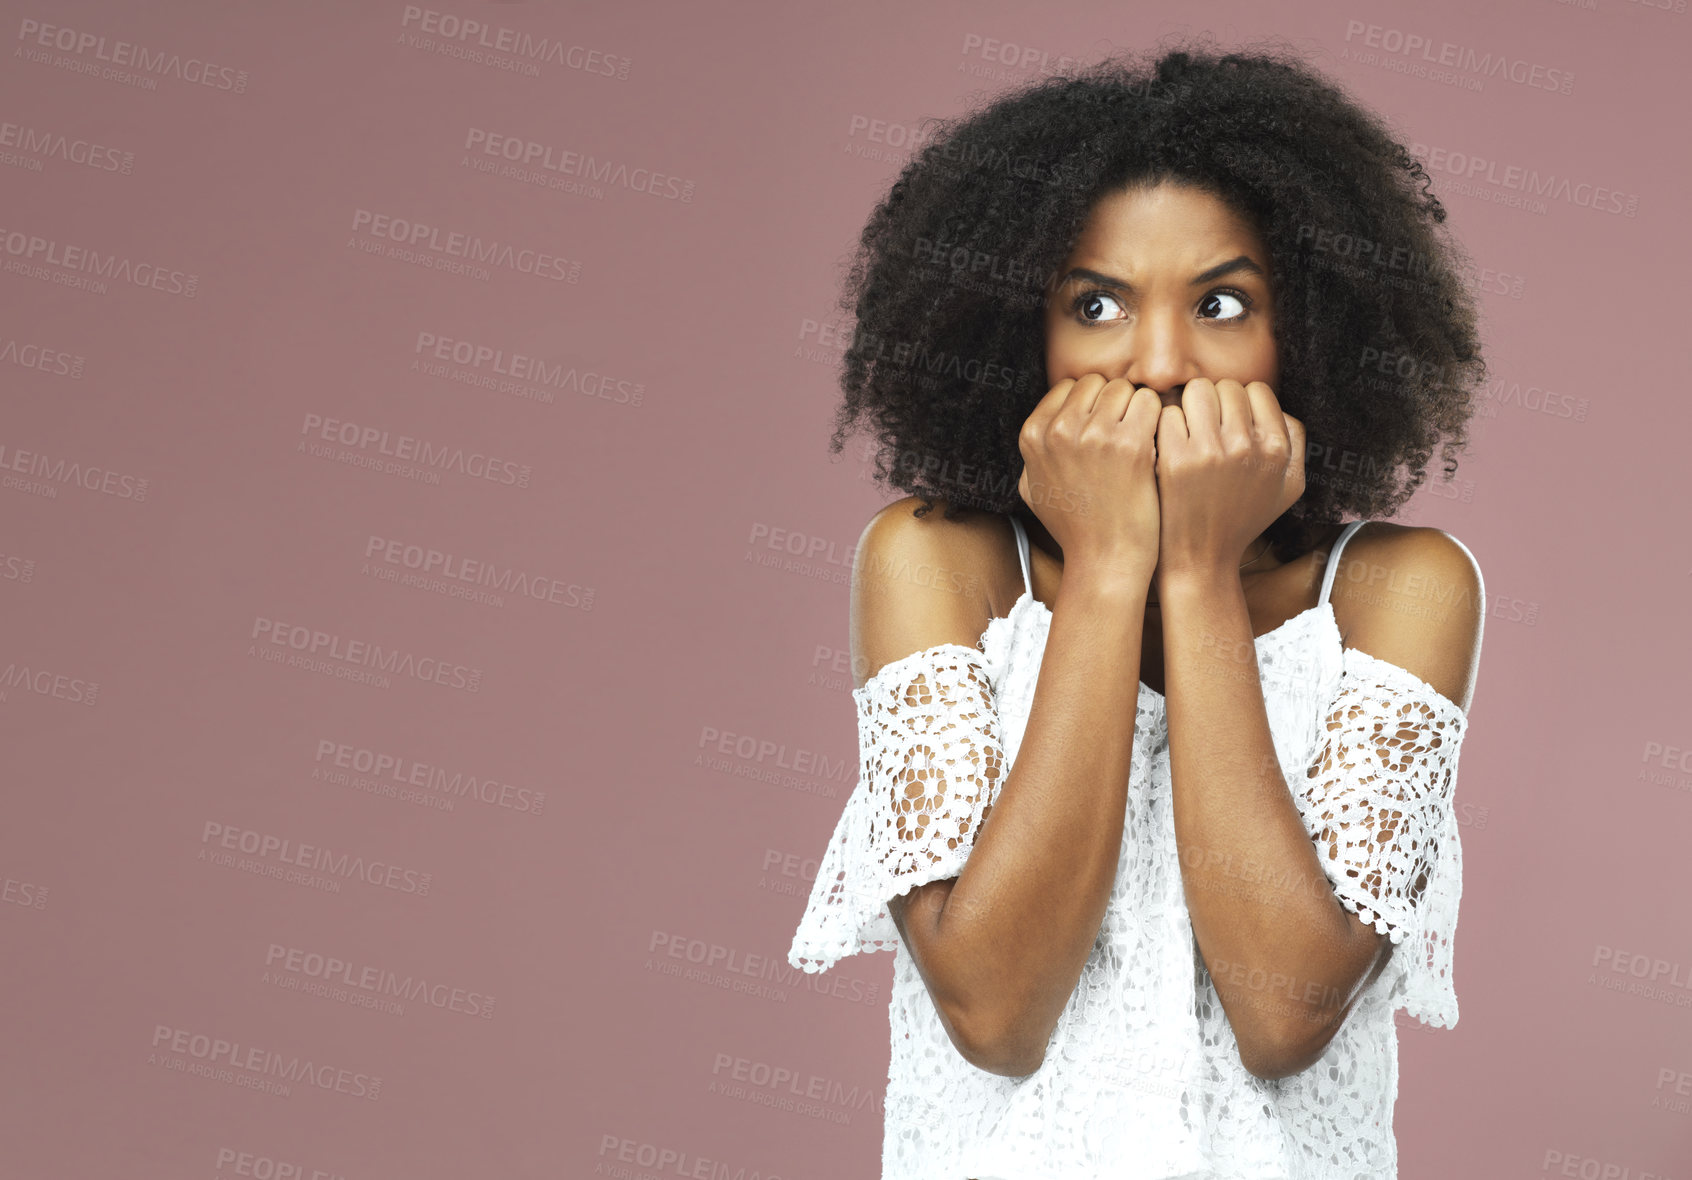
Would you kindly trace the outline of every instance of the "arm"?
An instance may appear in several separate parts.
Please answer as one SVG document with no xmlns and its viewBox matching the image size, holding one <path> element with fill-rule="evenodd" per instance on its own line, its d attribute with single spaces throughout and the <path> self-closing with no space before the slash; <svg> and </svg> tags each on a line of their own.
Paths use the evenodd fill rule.
<svg viewBox="0 0 1692 1180">
<path fill-rule="evenodd" d="M 1337 1032 L 1362 988 L 1385 966 L 1389 938 L 1340 904 L 1274 752 L 1244 596 L 1237 574 L 1218 571 L 1207 577 L 1188 575 L 1166 586 L 1163 596 L 1174 821 L 1194 934 L 1239 1044 L 1242 1064 L 1255 1075 L 1269 1080 L 1300 1072 L 1315 1062 Z M 1372 576 L 1364 581 L 1347 644 L 1408 671 L 1466 710 L 1470 700 L 1484 612 L 1478 572 L 1466 550 L 1438 529 L 1397 529 L 1370 543 L 1356 535 L 1342 557 L 1366 562 Z M 1394 747 L 1416 737 L 1411 717 L 1371 754 L 1384 767 L 1400 760 Z M 1241 867 L 1250 865 L 1249 879 L 1262 887 L 1240 890 Z M 1394 833 L 1388 820 L 1378 838 L 1390 842 Z"/>
<path fill-rule="evenodd" d="M 1138 696 L 1139 649 L 1147 588 L 1121 576 L 1066 567 L 1024 737 L 1013 769 L 1001 784 L 960 875 L 925 884 L 889 901 L 888 908 L 954 1045 L 976 1068 L 1009 1077 L 1035 1071 L 1101 928 L 1120 855 L 1133 735 Z M 973 645 L 987 625 L 989 614 L 957 593 L 915 586 L 898 571 L 925 568 L 982 568 L 1002 541 L 1003 522 L 990 517 L 972 532 L 938 520 L 939 508 L 922 520 L 911 519 L 907 501 L 889 506 L 865 532 L 853 594 L 853 662 L 871 673 L 910 652 L 945 641 Z"/>
</svg>

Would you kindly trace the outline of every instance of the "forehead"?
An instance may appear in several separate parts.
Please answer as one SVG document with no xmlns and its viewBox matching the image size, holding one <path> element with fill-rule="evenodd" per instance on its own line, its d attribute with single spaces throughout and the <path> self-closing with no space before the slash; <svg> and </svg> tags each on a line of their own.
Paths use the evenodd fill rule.
<svg viewBox="0 0 1692 1180">
<path fill-rule="evenodd" d="M 1152 188 L 1137 187 L 1108 193 L 1095 203 L 1076 242 L 1071 261 L 1109 262 L 1132 270 L 1132 264 L 1190 266 L 1195 271 L 1216 260 L 1220 251 L 1248 254 L 1267 264 L 1265 245 L 1248 217 L 1215 195 L 1190 186 L 1164 182 Z"/>
</svg>

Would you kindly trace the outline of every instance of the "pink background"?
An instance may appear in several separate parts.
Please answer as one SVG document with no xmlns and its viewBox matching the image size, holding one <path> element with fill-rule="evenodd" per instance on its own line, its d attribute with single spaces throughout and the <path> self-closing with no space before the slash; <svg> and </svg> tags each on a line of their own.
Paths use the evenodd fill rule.
<svg viewBox="0 0 1692 1180">
<path fill-rule="evenodd" d="M 1428 488 L 1400 518 L 1461 537 L 1485 570 L 1490 616 L 1461 779 L 1467 868 L 1456 964 L 1463 1019 L 1451 1032 L 1404 1028 L 1397 1124 L 1404 1177 L 1685 1174 L 1692 1169 L 1692 959 L 1683 864 L 1692 803 L 1687 526 L 1685 71 L 1692 21 L 1681 0 L 1416 4 L 696 5 L 314 4 L 6 2 L 0 92 L 0 773 L 8 817 L 0 832 L 0 1176 L 519 1177 L 755 1174 L 846 1180 L 879 1170 L 882 1094 L 891 956 L 860 957 L 813 978 L 784 962 L 816 862 L 857 771 L 846 641 L 851 549 L 881 493 L 858 442 L 829 462 L 840 261 L 909 149 L 902 129 L 1039 76 L 1043 66 L 1207 29 L 1226 43 L 1280 34 L 1419 144 L 1617 190 L 1632 216 L 1433 173 L 1478 265 L 1494 385 L 1455 483 Z M 1406 34 L 1573 74 L 1568 95 L 1472 70 L 1420 77 Z M 601 180 L 501 175 L 488 135 L 591 156 L 615 169 Z M 557 41 L 562 60 L 469 51 L 444 19 Z M 409 260 L 360 211 L 434 231 Z M 516 248 L 465 274 L 454 233 Z M 121 41 L 188 63 L 190 78 L 122 59 Z M 836 1094 L 811 1111 L 784 1101 L 814 1077 Z M 378 645 L 401 665 L 372 678 L 361 643 Z M 372 1008 L 372 979 L 422 990 Z M 278 1092 L 265 1063 L 313 1071 Z M 116 257 L 121 273 L 91 277 L 86 252 Z M 734 1080 L 789 1069 L 791 1085 Z"/>
</svg>

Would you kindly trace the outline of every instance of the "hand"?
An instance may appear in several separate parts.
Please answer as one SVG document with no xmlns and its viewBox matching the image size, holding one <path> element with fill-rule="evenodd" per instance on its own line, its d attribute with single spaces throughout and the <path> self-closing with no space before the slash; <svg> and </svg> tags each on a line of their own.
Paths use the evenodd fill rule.
<svg viewBox="0 0 1692 1180">
<path fill-rule="evenodd" d="M 1167 578 L 1195 572 L 1206 577 L 1236 574 L 1247 546 L 1301 497 L 1305 489 L 1305 431 L 1303 423 L 1282 411 L 1268 384 L 1257 380 L 1244 387 L 1236 380 L 1198 378 L 1184 384 L 1180 406 L 1162 406 L 1157 425 L 1155 473 L 1160 504 L 1159 558 L 1156 576 L 1160 591 Z"/>
<path fill-rule="evenodd" d="M 1150 387 L 1136 390 L 1130 381 L 1090 373 L 1056 382 L 1025 421 L 1018 439 L 1025 466 L 1017 490 L 1062 549 L 1066 570 L 1102 568 L 1148 587 L 1158 554 L 1159 510 L 1154 464 L 1160 398 Z"/>
</svg>

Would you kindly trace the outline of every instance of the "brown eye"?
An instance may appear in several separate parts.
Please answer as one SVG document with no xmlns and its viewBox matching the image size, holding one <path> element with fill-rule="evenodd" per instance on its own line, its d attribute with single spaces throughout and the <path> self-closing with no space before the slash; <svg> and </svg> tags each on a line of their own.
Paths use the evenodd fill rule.
<svg viewBox="0 0 1692 1180">
<path fill-rule="evenodd" d="M 1227 321 L 1243 318 L 1250 307 L 1250 299 L 1241 292 L 1227 291 L 1210 292 L 1201 300 L 1200 313 L 1208 318 L 1217 318 Z M 1207 313 L 1219 313 L 1213 315 Z"/>
<path fill-rule="evenodd" d="M 1114 305 L 1120 308 L 1120 304 L 1116 297 L 1105 291 L 1094 289 L 1081 292 L 1073 301 L 1072 309 L 1085 323 L 1094 323 L 1105 322 L 1105 318 L 1102 314 L 1105 309 L 1102 305 Z M 1092 313 L 1102 313 L 1096 318 Z"/>
</svg>

